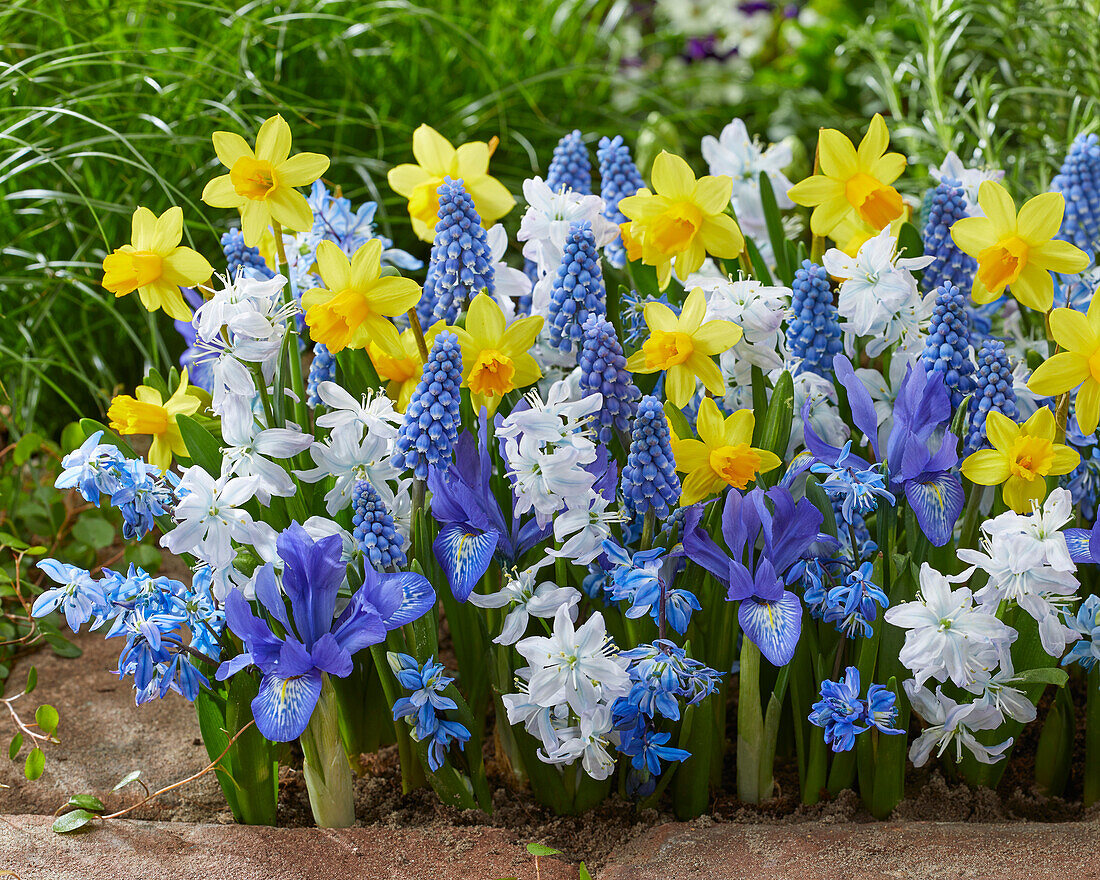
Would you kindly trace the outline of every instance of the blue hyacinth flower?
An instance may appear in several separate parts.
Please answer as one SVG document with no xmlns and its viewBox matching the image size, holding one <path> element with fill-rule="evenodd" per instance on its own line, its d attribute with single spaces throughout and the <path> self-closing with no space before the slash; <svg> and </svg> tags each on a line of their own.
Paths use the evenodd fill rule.
<svg viewBox="0 0 1100 880">
<path fill-rule="evenodd" d="M 1061 228 L 1061 237 L 1087 251 L 1093 251 L 1100 243 L 1100 138 L 1095 133 L 1078 135 L 1074 140 L 1059 172 L 1052 181 L 1051 190 L 1063 193 L 1065 201 L 1065 212 Z"/>
<path fill-rule="evenodd" d="M 950 285 L 966 291 L 970 291 L 977 268 L 976 260 L 958 248 L 951 236 L 950 231 L 955 222 L 968 216 L 965 192 L 955 181 L 943 181 L 928 194 L 922 235 L 924 255 L 935 257 L 934 261 L 924 269 L 921 281 L 925 291 L 931 291 L 946 285 Z"/>
<path fill-rule="evenodd" d="M 591 194 L 591 168 L 587 150 L 579 130 L 575 130 L 560 139 L 553 151 L 553 155 L 547 172 L 546 183 L 554 193 L 562 189 L 570 189 L 581 194 Z"/>
<path fill-rule="evenodd" d="M 675 459 L 671 449 L 671 436 L 662 403 L 656 396 L 648 395 L 640 400 L 631 433 L 630 451 L 621 475 L 621 487 L 626 510 L 630 515 L 643 514 L 652 510 L 658 518 L 667 517 L 680 498 L 681 484 L 675 470 Z"/>
<path fill-rule="evenodd" d="M 578 362 L 581 372 L 580 383 L 582 394 L 599 393 L 602 397 L 601 409 L 596 417 L 599 441 L 605 445 L 610 442 L 616 430 L 624 434 L 629 431 L 637 411 L 637 404 L 640 394 L 626 365 L 626 358 L 615 332 L 614 326 L 602 316 L 590 313 L 582 327 L 584 336 Z"/>
<path fill-rule="evenodd" d="M 786 334 L 788 348 L 792 359 L 799 361 L 794 374 L 809 371 L 825 377 L 832 375 L 832 359 L 842 351 L 842 333 L 837 310 L 834 304 L 832 284 L 824 267 L 805 260 L 796 271 L 792 282 L 791 315 Z"/>
<path fill-rule="evenodd" d="M 589 317 L 594 315 L 602 318 L 606 313 L 606 295 L 599 254 L 590 223 L 583 221 L 570 224 L 562 256 L 551 291 L 547 321 L 551 344 L 565 352 L 573 351 L 582 343 L 584 336 L 583 326 Z"/>
<path fill-rule="evenodd" d="M 438 216 L 423 293 L 417 307 L 418 317 L 424 326 L 441 319 L 453 324 L 464 305 L 483 290 L 492 295 L 495 289 L 495 272 L 486 233 L 471 197 L 466 191 L 462 181 L 447 177 L 437 190 L 439 203 Z"/>
<path fill-rule="evenodd" d="M 646 185 L 621 135 L 611 139 L 604 137 L 599 141 L 597 152 L 601 182 L 601 196 L 605 202 L 604 217 L 618 227 L 628 220 L 618 208 L 620 199 L 634 195 Z M 605 247 L 604 253 L 609 263 L 616 268 L 623 268 L 627 262 L 625 248 L 620 235 Z"/>
</svg>

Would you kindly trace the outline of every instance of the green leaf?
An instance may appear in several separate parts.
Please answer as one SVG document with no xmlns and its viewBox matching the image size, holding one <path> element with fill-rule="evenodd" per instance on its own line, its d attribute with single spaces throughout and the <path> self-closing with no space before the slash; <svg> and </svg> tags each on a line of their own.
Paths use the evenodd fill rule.
<svg viewBox="0 0 1100 880">
<path fill-rule="evenodd" d="M 71 796 L 66 805 L 90 811 L 101 812 L 105 810 L 105 807 L 101 800 L 90 794 L 80 794 Z"/>
<path fill-rule="evenodd" d="M 45 756 L 43 751 L 36 746 L 28 755 L 25 761 L 24 771 L 25 777 L 29 780 L 35 780 L 41 777 L 44 770 Z"/>
<path fill-rule="evenodd" d="M 110 546 L 115 538 L 115 529 L 113 525 L 104 519 L 86 513 L 74 525 L 72 531 L 73 537 L 80 541 L 97 550 Z"/>
<path fill-rule="evenodd" d="M 35 719 L 38 726 L 43 732 L 50 736 L 56 731 L 59 721 L 59 714 L 55 708 L 47 704 L 40 705 L 35 713 Z"/>
<path fill-rule="evenodd" d="M 79 422 L 75 421 L 65 426 L 61 434 L 61 445 L 64 451 L 68 452 L 77 448 L 81 445 L 86 438 Z"/>
<path fill-rule="evenodd" d="M 584 862 L 579 863 L 579 875 L 578 880 L 592 880 L 591 874 L 589 872 Z"/>
<path fill-rule="evenodd" d="M 34 691 L 37 683 L 37 671 L 36 667 L 32 666 L 28 673 L 26 684 L 24 690 L 24 694 L 29 694 Z"/>
<path fill-rule="evenodd" d="M 921 234 L 912 223 L 906 222 L 901 227 L 898 237 L 898 255 L 908 258 L 920 257 L 924 249 Z"/>
<path fill-rule="evenodd" d="M 0 531 L 0 547 L 9 547 L 16 550 L 25 550 L 29 546 L 26 542 L 7 532 Z"/>
<path fill-rule="evenodd" d="M 185 445 L 193 463 L 198 465 L 211 474 L 217 474 L 221 472 L 222 453 L 218 440 L 194 419 L 185 415 L 179 415 L 176 420 Z"/>
<path fill-rule="evenodd" d="M 42 447 L 43 439 L 40 435 L 34 432 L 24 434 L 16 444 L 12 454 L 13 463 L 17 466 L 21 466 L 27 462 L 31 455 Z"/>
<path fill-rule="evenodd" d="M 1058 687 L 1064 686 L 1068 679 L 1068 673 L 1062 668 L 1052 667 L 1029 669 L 1015 672 L 1015 680 L 1025 684 L 1037 684 L 1054 685 Z"/>
<path fill-rule="evenodd" d="M 776 261 L 776 272 L 783 284 L 789 286 L 793 278 L 793 273 L 787 260 L 786 239 L 779 210 L 767 172 L 762 171 L 759 178 L 761 201 L 769 239 Z"/>
<path fill-rule="evenodd" d="M 764 416 L 760 434 L 760 447 L 775 453 L 781 460 L 785 455 L 790 436 L 793 420 L 793 408 L 794 394 L 793 381 L 789 371 L 784 371 L 777 380 Z M 781 467 L 761 476 L 759 482 L 765 486 L 772 486 L 777 482 L 781 473 Z"/>
<path fill-rule="evenodd" d="M 686 417 L 681 410 L 676 407 L 670 402 L 666 401 L 664 405 L 664 410 L 671 423 L 672 429 L 678 439 L 694 438 L 694 432 Z"/>
<path fill-rule="evenodd" d="M 532 855 L 538 857 L 556 855 L 561 854 L 561 852 L 541 844 L 535 843 L 528 843 L 526 846 L 527 851 Z"/>
<path fill-rule="evenodd" d="M 97 432 L 103 432 L 100 442 L 114 445 L 129 458 L 136 458 L 140 457 L 127 442 L 109 428 L 101 423 L 92 419 L 85 418 L 80 420 L 80 426 L 87 438 Z"/>
<path fill-rule="evenodd" d="M 83 809 L 77 809 L 58 817 L 54 822 L 52 826 L 53 831 L 60 834 L 70 833 L 83 827 L 98 817 L 96 815 Z"/>
<path fill-rule="evenodd" d="M 142 770 L 134 770 L 124 776 L 112 789 L 112 791 L 118 791 L 130 784 L 139 779 L 141 775 Z"/>
<path fill-rule="evenodd" d="M 753 276 L 765 285 L 770 286 L 773 282 L 765 260 L 762 257 L 755 243 L 751 239 L 745 238 L 745 250 L 752 264 Z"/>
<path fill-rule="evenodd" d="M 9 759 L 13 761 L 17 758 L 23 744 L 23 733 L 16 733 L 9 745 Z"/>
</svg>

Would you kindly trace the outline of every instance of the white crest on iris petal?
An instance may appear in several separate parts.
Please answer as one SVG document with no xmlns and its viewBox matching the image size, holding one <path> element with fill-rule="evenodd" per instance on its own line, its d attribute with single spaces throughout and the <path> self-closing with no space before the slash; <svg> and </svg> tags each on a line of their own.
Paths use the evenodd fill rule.
<svg viewBox="0 0 1100 880">
<path fill-rule="evenodd" d="M 258 693 L 251 705 L 258 729 L 270 741 L 287 742 L 298 738 L 305 730 L 320 695 L 322 683 L 322 673 L 315 668 L 302 675 L 285 678 L 272 674 L 265 675 L 261 681 Z"/>
<path fill-rule="evenodd" d="M 499 539 L 499 533 L 493 530 L 480 533 L 471 531 L 463 524 L 453 524 L 443 528 L 433 543 L 433 549 L 455 597 L 460 601 L 465 601 L 473 590 L 476 583 L 488 568 Z"/>
<path fill-rule="evenodd" d="M 797 595 L 786 591 L 779 600 L 771 602 L 753 598 L 742 600 L 738 612 L 739 621 L 744 633 L 759 649 L 761 653 L 769 662 L 778 667 L 786 664 L 793 657 L 801 632 L 802 607 Z"/>
</svg>

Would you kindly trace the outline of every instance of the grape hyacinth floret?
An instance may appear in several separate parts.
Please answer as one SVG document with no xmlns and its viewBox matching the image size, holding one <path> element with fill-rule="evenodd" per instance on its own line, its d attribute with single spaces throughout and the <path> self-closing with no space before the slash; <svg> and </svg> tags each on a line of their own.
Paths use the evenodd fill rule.
<svg viewBox="0 0 1100 880">
<path fill-rule="evenodd" d="M 255 272 L 261 279 L 269 279 L 274 278 L 276 273 L 269 268 L 260 253 L 259 248 L 246 246 L 240 229 L 234 228 L 222 235 L 220 241 L 227 264 L 227 275 L 232 280 L 241 270 L 249 270 Z"/>
<path fill-rule="evenodd" d="M 407 560 L 403 547 L 404 539 L 396 529 L 393 517 L 372 485 L 367 480 L 357 480 L 353 492 L 353 537 L 357 546 L 375 569 L 404 566 Z"/>
<path fill-rule="evenodd" d="M 573 351 L 584 338 L 583 325 L 590 315 L 604 316 L 606 312 L 606 295 L 599 254 L 590 223 L 583 221 L 570 224 L 561 262 L 559 266 L 550 297 L 548 322 L 551 344 L 566 352 Z"/>
<path fill-rule="evenodd" d="M 944 376 L 944 384 L 950 393 L 951 407 L 953 413 L 974 389 L 974 366 L 970 357 L 970 338 L 966 296 L 954 285 L 948 283 L 935 290 L 936 300 L 929 333 L 921 359 L 926 372 L 941 372 Z"/>
<path fill-rule="evenodd" d="M 394 462 L 396 466 L 411 469 L 417 479 L 426 480 L 429 467 L 445 468 L 450 461 L 460 424 L 461 349 L 454 333 L 442 332 L 435 339 L 423 370 L 422 377 L 409 402 L 395 447 Z"/>
<path fill-rule="evenodd" d="M 626 435 L 635 416 L 640 393 L 632 381 L 632 374 L 626 369 L 626 359 L 612 324 L 603 317 L 594 313 L 586 318 L 582 328 L 584 335 L 578 362 L 581 371 L 580 384 L 583 396 L 595 392 L 601 393 L 603 402 L 597 417 L 599 442 L 606 444 L 610 442 L 616 430 Z"/>
<path fill-rule="evenodd" d="M 453 682 L 453 678 L 445 674 L 445 667 L 432 657 L 421 665 L 412 657 L 404 653 L 388 652 L 387 660 L 398 681 L 410 695 L 398 699 L 393 706 L 394 721 L 404 718 L 413 729 L 412 736 L 417 742 L 430 741 L 431 745 L 428 754 L 430 768 L 436 772 L 442 767 L 451 744 L 456 742 L 462 750 L 471 735 L 463 724 L 443 718 L 443 712 L 458 709 L 455 701 L 443 695 L 443 691 Z"/>
<path fill-rule="evenodd" d="M 557 192 L 563 188 L 571 189 L 582 194 L 592 194 L 590 159 L 580 131 L 575 130 L 560 139 L 553 151 L 553 155 L 547 173 L 546 182 L 552 191 Z"/>
<path fill-rule="evenodd" d="M 621 485 L 626 509 L 631 515 L 642 514 L 652 510 L 658 518 L 665 518 L 678 501 L 681 489 L 680 480 L 675 471 L 675 460 L 671 447 L 670 428 L 660 400 L 652 395 L 642 397 L 632 429 L 630 449 L 622 474 Z"/>
<path fill-rule="evenodd" d="M 335 358 L 323 343 L 317 342 L 314 346 L 312 359 L 307 378 L 307 402 L 310 407 L 316 407 L 322 403 L 318 390 L 322 382 L 336 380 L 336 365 Z"/>
<path fill-rule="evenodd" d="M 463 186 L 463 181 L 447 177 L 437 190 L 439 202 L 438 217 L 427 276 L 417 314 L 424 325 L 441 318 L 452 324 L 465 304 L 483 290 L 492 295 L 495 289 L 493 262 L 486 234 L 472 199 Z"/>
<path fill-rule="evenodd" d="M 1065 199 L 1065 212 L 1061 228 L 1061 236 L 1086 251 L 1093 251 L 1100 242 L 1100 138 L 1093 133 L 1078 135 L 1074 140 L 1059 172 L 1054 178 L 1051 185 L 1052 191 L 1061 192 Z"/>
<path fill-rule="evenodd" d="M 646 185 L 632 158 L 630 152 L 621 135 L 611 139 L 604 137 L 599 141 L 597 153 L 601 183 L 601 196 L 605 202 L 604 217 L 618 226 L 628 220 L 617 207 L 622 198 L 634 195 Z M 605 248 L 605 257 L 613 267 L 622 268 L 626 263 L 626 251 L 620 235 Z"/>
<path fill-rule="evenodd" d="M 928 198 L 928 205 L 922 237 L 925 255 L 934 256 L 935 260 L 923 270 L 922 283 L 925 291 L 931 291 L 946 285 L 952 285 L 964 291 L 970 290 L 977 267 L 976 260 L 957 247 L 949 232 L 955 222 L 968 216 L 965 193 L 961 186 L 952 181 L 945 181 L 937 185 Z"/>
<path fill-rule="evenodd" d="M 794 373 L 811 372 L 827 377 L 832 374 L 832 358 L 842 350 L 842 332 L 828 274 L 825 268 L 806 259 L 795 273 L 792 284 L 791 317 L 787 331 L 787 344 L 792 358 L 800 360 Z"/>
<path fill-rule="evenodd" d="M 1015 422 L 1019 417 L 1014 388 L 1013 374 L 1003 340 L 985 339 L 977 356 L 977 370 L 975 376 L 975 390 L 969 408 L 969 429 L 966 436 L 965 451 L 971 453 L 986 446 L 985 423 L 989 412 L 994 409 Z"/>
</svg>

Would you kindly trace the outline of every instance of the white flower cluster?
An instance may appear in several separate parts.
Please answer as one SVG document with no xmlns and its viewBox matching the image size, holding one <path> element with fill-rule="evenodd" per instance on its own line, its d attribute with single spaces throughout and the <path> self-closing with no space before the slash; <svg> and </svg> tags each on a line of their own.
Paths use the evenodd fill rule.
<svg viewBox="0 0 1100 880">
<path fill-rule="evenodd" d="M 518 693 L 505 695 L 503 699 L 510 724 L 523 724 L 526 730 L 542 742 L 539 759 L 550 764 L 571 765 L 579 758 L 586 773 L 596 779 L 606 779 L 615 768 L 615 759 L 611 750 L 617 735 L 613 730 L 611 708 L 616 699 L 627 694 L 630 688 L 628 665 L 608 638 L 602 614 L 595 612 L 578 628 L 574 627 L 571 604 L 560 604 L 555 615 L 552 635 L 548 637 L 530 637 L 519 641 L 516 647 L 529 665 L 516 671 L 522 690 Z"/>
</svg>

